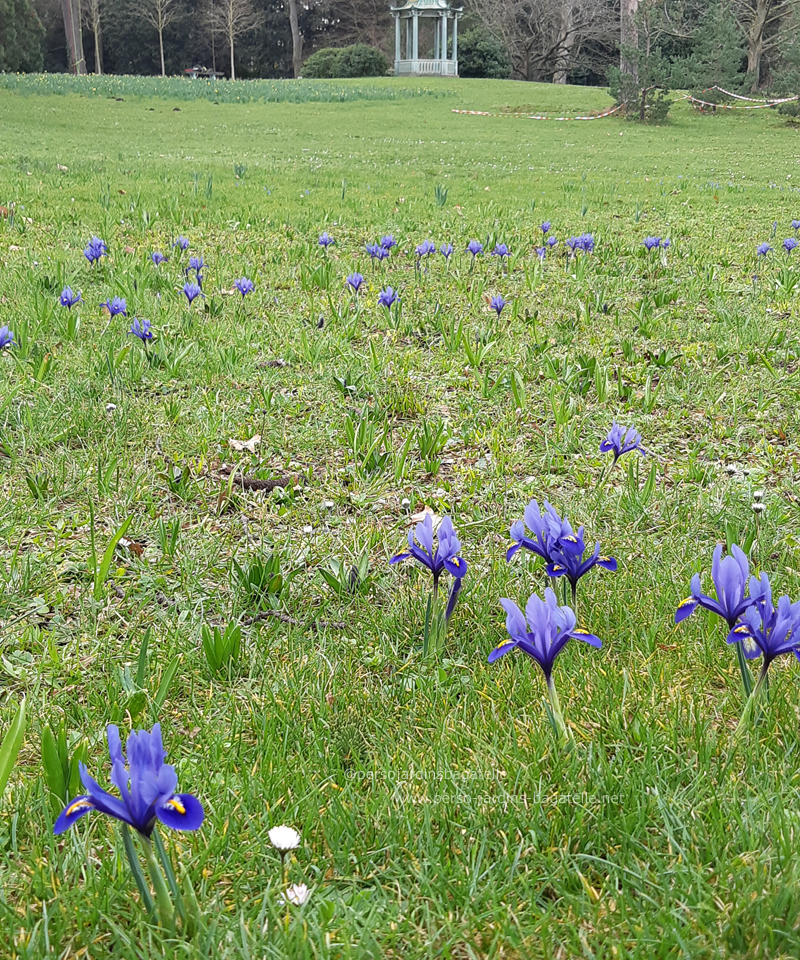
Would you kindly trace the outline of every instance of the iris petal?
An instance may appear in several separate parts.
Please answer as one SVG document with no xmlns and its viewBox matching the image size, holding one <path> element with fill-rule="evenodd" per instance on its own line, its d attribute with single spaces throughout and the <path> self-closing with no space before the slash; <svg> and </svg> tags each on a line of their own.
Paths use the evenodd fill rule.
<svg viewBox="0 0 800 960">
<path fill-rule="evenodd" d="M 190 794 L 179 794 L 170 798 L 166 803 L 157 805 L 155 809 L 156 818 L 167 826 L 176 830 L 198 830 L 204 820 L 204 809 L 199 800 Z"/>
</svg>

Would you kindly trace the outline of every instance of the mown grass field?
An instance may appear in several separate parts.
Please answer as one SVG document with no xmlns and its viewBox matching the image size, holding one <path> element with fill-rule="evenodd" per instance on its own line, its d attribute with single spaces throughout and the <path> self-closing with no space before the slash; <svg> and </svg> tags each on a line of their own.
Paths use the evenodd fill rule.
<svg viewBox="0 0 800 960">
<path fill-rule="evenodd" d="M 616 119 L 563 123 L 452 114 L 452 109 L 586 112 L 609 105 L 605 91 L 492 82 L 427 83 L 402 99 L 236 103 L 137 97 L 134 81 L 108 81 L 93 97 L 0 91 L 0 291 L 0 323 L 14 330 L 17 345 L 0 356 L 0 733 L 26 697 L 29 729 L 0 814 L 0 957 L 306 957 L 511 958 L 796 957 L 800 951 L 798 670 L 793 656 L 775 662 L 761 720 L 737 750 L 731 739 L 744 703 L 736 658 L 719 622 L 701 612 L 676 628 L 672 618 L 696 571 L 708 590 L 714 545 L 750 544 L 750 569 L 769 572 L 775 591 L 800 598 L 798 256 L 780 249 L 800 211 L 799 133 L 770 111 L 699 117 L 679 103 L 666 125 L 647 129 Z M 182 789 L 202 799 L 207 818 L 200 832 L 164 838 L 196 890 L 204 927 L 191 941 L 147 923 L 113 822 L 95 813 L 58 839 L 42 770 L 40 733 L 63 719 L 72 745 L 85 738 L 92 775 L 109 784 L 105 724 L 149 727 L 158 719 Z M 530 554 L 505 562 L 509 527 L 532 498 L 549 501 L 619 561 L 617 573 L 594 570 L 579 584 L 579 621 L 603 640 L 602 651 L 571 644 L 554 670 L 575 748 L 559 751 L 546 716 L 542 673 L 518 651 L 490 667 L 486 657 L 505 635 L 501 596 L 523 603 L 549 581 Z M 423 506 L 452 517 L 470 566 L 440 660 L 420 656 L 428 582 L 420 570 L 388 565 Z M 285 822 L 303 832 L 288 878 L 313 886 L 312 898 L 285 923 L 278 860 L 266 831 Z M 242 590 L 237 571 L 276 551 L 294 577 L 270 606 Z M 202 626 L 242 627 L 242 650 L 235 670 L 212 677 L 201 644 Z M 651 457 L 627 456 L 609 476 L 597 447 L 614 419 L 638 428 Z M 354 594 L 332 590 L 321 571 L 369 557 L 369 575 Z M 204 296 L 189 308 L 181 291 L 189 255 L 204 257 Z M 128 517 L 127 541 L 98 585 L 93 564 Z M 438 252 L 417 269 L 414 247 L 426 239 L 455 246 L 449 265 Z M 470 239 L 509 245 L 509 260 L 464 253 Z M 540 266 L 534 251 L 545 219 L 561 242 Z M 399 245 L 376 267 L 364 247 L 391 232 Z M 109 256 L 91 268 L 81 252 L 93 233 L 107 241 Z M 132 316 L 149 318 L 157 337 L 147 348 L 128 333 Z M 237 487 L 228 469 L 281 484 L 269 492 Z M 568 258 L 564 240 L 590 231 L 595 253 Z M 387 284 L 400 291 L 401 309 L 390 317 L 376 299 Z M 100 310 L 113 295 L 126 297 L 129 319 Z M 643 238 L 670 237 L 668 253 L 646 254 Z M 66 284 L 85 301 L 69 311 L 57 301 Z M 356 268 L 367 280 L 356 299 L 344 284 Z M 241 275 L 257 284 L 244 300 L 230 289 Z M 510 302 L 498 318 L 488 304 L 497 293 Z M 442 441 L 425 456 L 425 426 Z M 191 244 L 182 258 L 171 245 L 181 233 Z M 325 253 L 316 240 L 324 230 L 337 241 Z M 148 258 L 157 249 L 171 258 L 157 269 Z M 252 453 L 231 446 L 260 434 Z M 777 249 L 761 260 L 755 249 L 764 240 Z"/>
</svg>

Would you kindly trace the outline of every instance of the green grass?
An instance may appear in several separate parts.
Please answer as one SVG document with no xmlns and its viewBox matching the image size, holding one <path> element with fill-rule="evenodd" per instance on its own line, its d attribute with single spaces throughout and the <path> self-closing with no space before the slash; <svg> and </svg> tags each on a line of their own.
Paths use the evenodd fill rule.
<svg viewBox="0 0 800 960">
<path fill-rule="evenodd" d="M 736 659 L 720 625 L 700 612 L 676 629 L 672 615 L 697 570 L 708 588 L 713 545 L 754 539 L 751 568 L 769 572 L 777 591 L 799 597 L 797 266 L 781 252 L 757 264 L 754 250 L 777 222 L 776 248 L 800 213 L 797 133 L 771 112 L 698 117 L 682 103 L 659 129 L 612 120 L 564 123 L 453 115 L 452 108 L 586 112 L 609 104 L 605 91 L 485 82 L 375 83 L 374 89 L 442 94 L 328 103 L 225 103 L 140 98 L 133 80 L 123 101 L 0 92 L 0 203 L 14 212 L 0 221 L 0 322 L 14 329 L 19 346 L 0 358 L 0 578 L 0 733 L 27 697 L 28 732 L 0 816 L 0 956 L 19 957 L 364 957 L 509 958 L 796 957 L 799 950 L 797 663 L 776 661 L 763 718 L 737 752 L 731 738 L 743 705 Z M 164 838 L 197 892 L 205 930 L 189 942 L 147 924 L 115 825 L 95 814 L 58 839 L 40 764 L 42 729 L 63 719 L 73 742 L 86 737 L 90 771 L 108 783 L 105 723 L 161 725 L 182 789 L 200 796 L 208 816 L 200 833 Z M 506 564 L 507 530 L 531 497 L 552 502 L 620 561 L 617 574 L 594 570 L 580 585 L 580 620 L 604 640 L 601 652 L 575 644 L 559 658 L 555 677 L 576 748 L 559 752 L 546 717 L 542 674 L 518 652 L 490 668 L 485 657 L 504 635 L 500 596 L 523 601 L 548 584 L 542 567 L 521 556 Z M 453 517 L 470 567 L 439 670 L 418 656 L 428 583 L 418 571 L 386 564 L 405 542 L 411 512 L 425 505 Z M 278 862 L 266 831 L 282 822 L 303 832 L 288 875 L 315 887 L 311 900 L 284 925 Z M 261 620 L 235 569 L 275 549 L 294 576 Z M 599 494 L 600 441 L 614 418 L 640 429 L 652 460 L 620 463 Z M 202 626 L 242 625 L 239 664 L 211 675 L 203 651 Z M 206 262 L 205 300 L 186 309 L 181 266 L 169 244 L 181 232 Z M 98 304 L 117 294 L 158 332 L 147 354 Z M 346 444 L 347 421 L 373 424 L 388 455 L 371 474 Z M 371 580 L 356 597 L 331 588 L 320 572 L 369 554 Z M 445 421 L 448 439 L 433 473 L 422 462 L 417 432 Z M 508 272 L 488 256 L 471 268 L 463 249 L 470 238 L 510 245 Z M 439 255 L 418 275 L 412 249 L 427 237 L 456 246 L 449 270 Z M 236 490 L 223 464 L 261 479 L 292 478 L 270 493 Z M 540 273 L 531 249 L 545 218 L 562 242 Z M 373 270 L 363 247 L 389 231 L 400 241 L 389 262 Z M 144 550 L 117 548 L 104 581 L 93 569 L 127 517 L 127 537 Z M 592 257 L 567 260 L 563 240 L 589 230 L 598 242 Z M 91 270 L 80 252 L 93 233 L 108 241 L 111 256 Z M 400 289 L 403 309 L 394 323 L 375 304 L 384 284 Z M 652 233 L 673 239 L 665 262 L 645 254 L 641 240 Z M 368 278 L 356 312 L 343 280 L 356 267 Z M 86 301 L 71 314 L 57 304 L 66 282 Z M 257 282 L 246 302 L 226 292 L 242 274 Z M 496 292 L 512 301 L 498 321 L 486 302 Z M 316 242 L 322 229 L 337 238 L 326 259 Z M 172 256 L 157 272 L 146 256 L 156 248 Z M 759 525 L 751 508 L 755 490 L 765 490 Z M 229 444 L 259 435 L 254 455 Z"/>
</svg>

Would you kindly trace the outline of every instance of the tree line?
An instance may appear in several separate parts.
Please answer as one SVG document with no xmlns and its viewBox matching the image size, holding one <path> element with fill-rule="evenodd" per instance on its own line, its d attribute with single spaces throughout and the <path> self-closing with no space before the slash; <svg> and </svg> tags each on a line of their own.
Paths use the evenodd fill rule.
<svg viewBox="0 0 800 960">
<path fill-rule="evenodd" d="M 459 56 L 464 76 L 507 76 L 517 80 L 603 84 L 617 71 L 656 86 L 696 86 L 706 81 L 723 82 L 739 90 L 792 85 L 800 72 L 797 44 L 800 33 L 800 0 L 465 0 Z M 366 42 L 393 58 L 394 32 L 389 0 L 0 0 L 0 70 L 34 70 L 176 75 L 197 63 L 229 77 L 289 77 L 301 75 L 304 60 L 321 48 Z"/>
</svg>

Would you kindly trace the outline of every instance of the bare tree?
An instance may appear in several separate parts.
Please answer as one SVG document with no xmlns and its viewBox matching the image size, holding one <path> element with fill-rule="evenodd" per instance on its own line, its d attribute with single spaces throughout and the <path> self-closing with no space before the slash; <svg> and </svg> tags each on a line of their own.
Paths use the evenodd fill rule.
<svg viewBox="0 0 800 960">
<path fill-rule="evenodd" d="M 83 22 L 92 33 L 94 42 L 95 64 L 95 73 L 98 75 L 103 75 L 101 10 L 102 0 L 83 0 L 84 5 L 81 12 Z"/>
<path fill-rule="evenodd" d="M 292 51 L 293 73 L 295 79 L 299 78 L 302 70 L 302 58 L 303 36 L 299 28 L 298 5 L 298 0 L 288 0 L 288 7 L 292 39 Z"/>
<path fill-rule="evenodd" d="M 584 64 L 587 46 L 615 50 L 619 34 L 619 19 L 612 0 L 482 0 L 478 9 L 485 26 L 503 41 L 510 54 L 514 78 L 529 80 L 551 80 L 566 84 L 570 73 Z"/>
<path fill-rule="evenodd" d="M 638 27 L 636 19 L 639 4 L 639 0 L 621 0 L 620 21 L 620 69 L 625 73 L 635 74 L 635 64 L 630 62 L 624 52 L 626 48 L 638 48 Z"/>
<path fill-rule="evenodd" d="M 235 80 L 235 41 L 241 36 L 256 27 L 260 22 L 263 15 L 254 6 L 251 0 L 218 0 L 213 6 L 211 15 L 213 25 L 225 38 L 229 46 L 231 70 L 231 79 Z"/>
<path fill-rule="evenodd" d="M 765 59 L 768 63 L 771 54 L 776 54 L 782 41 L 781 22 L 788 22 L 788 15 L 798 8 L 797 0 L 735 0 L 735 10 L 737 19 L 746 33 L 748 58 L 747 70 L 753 79 L 753 90 L 757 90 L 761 83 Z"/>
<path fill-rule="evenodd" d="M 166 76 L 163 37 L 164 31 L 167 27 L 181 18 L 182 14 L 178 0 L 143 0 L 139 15 L 158 32 L 161 72 L 162 77 Z M 89 2 L 99 2 L 99 0 L 89 0 Z"/>
<path fill-rule="evenodd" d="M 70 68 L 73 73 L 83 75 L 87 73 L 81 31 L 80 0 L 62 0 L 62 6 L 68 50 L 69 50 Z"/>
</svg>

